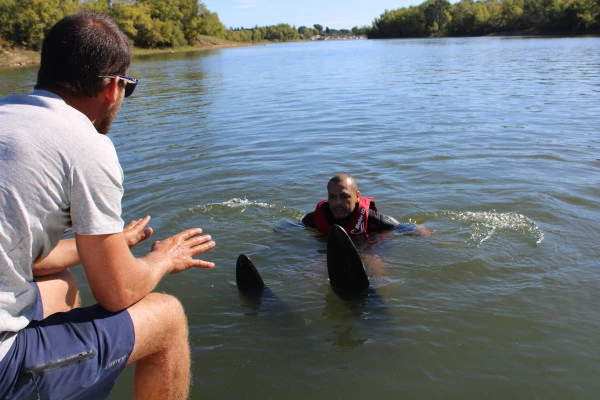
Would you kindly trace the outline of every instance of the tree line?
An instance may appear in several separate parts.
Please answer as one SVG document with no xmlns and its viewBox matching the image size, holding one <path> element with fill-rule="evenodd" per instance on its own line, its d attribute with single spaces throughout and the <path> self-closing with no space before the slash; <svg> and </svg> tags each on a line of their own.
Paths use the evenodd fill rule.
<svg viewBox="0 0 600 400">
<path fill-rule="evenodd" d="M 356 27 L 351 30 L 337 30 L 325 28 L 318 24 L 311 28 L 303 26 L 297 29 L 287 24 L 249 28 L 226 28 L 219 19 L 218 14 L 208 10 L 205 4 L 198 0 L 0 0 L 0 45 L 18 46 L 34 50 L 39 50 L 46 32 L 63 17 L 83 8 L 110 15 L 138 48 L 160 48 L 193 45 L 204 35 L 237 42 L 287 41 L 308 40 L 315 36 L 335 38 L 352 35 L 366 35 L 366 27 L 360 29 Z"/>
<path fill-rule="evenodd" d="M 18 46 L 34 50 L 39 50 L 46 32 L 57 22 L 64 17 L 73 13 L 80 9 L 86 9 L 110 15 L 132 41 L 134 46 L 144 48 L 178 47 L 186 45 L 193 45 L 204 35 L 224 38 L 227 30 L 220 21 L 217 14 L 209 11 L 204 4 L 197 0 L 0 0 L 0 44 Z"/>
<path fill-rule="evenodd" d="M 429 0 L 419 5 L 384 12 L 367 32 L 369 38 L 439 37 L 446 36 L 477 36 L 497 34 L 600 34 L 600 0 L 485 0 L 481 1 L 463 0 L 453 4 L 446 0 Z"/>
<path fill-rule="evenodd" d="M 317 37 L 335 39 L 351 37 L 363 37 L 367 35 L 368 27 L 354 27 L 351 29 L 331 29 L 328 27 L 323 28 L 321 24 L 316 24 L 311 27 L 301 26 L 297 28 L 288 24 L 281 24 L 276 25 L 250 28 L 230 28 L 225 35 L 225 39 L 236 42 L 251 42 L 270 41 L 281 42 L 303 40 L 310 40 Z"/>
<path fill-rule="evenodd" d="M 200 0 L 0 0 L 0 46 L 18 46 L 38 51 L 46 32 L 63 17 L 83 8 L 109 14 L 138 48 L 171 48 L 196 44 L 204 35 L 237 42 L 289 41 L 356 36 L 365 36 L 372 39 L 383 38 L 461 36 L 475 36 L 496 34 L 600 34 L 600 0 L 462 0 L 452 5 L 448 0 L 428 0 L 419 5 L 384 12 L 368 26 L 337 30 L 317 24 L 312 27 L 301 26 L 297 28 L 288 24 L 249 28 L 226 28 L 216 13 L 211 12 Z"/>
</svg>

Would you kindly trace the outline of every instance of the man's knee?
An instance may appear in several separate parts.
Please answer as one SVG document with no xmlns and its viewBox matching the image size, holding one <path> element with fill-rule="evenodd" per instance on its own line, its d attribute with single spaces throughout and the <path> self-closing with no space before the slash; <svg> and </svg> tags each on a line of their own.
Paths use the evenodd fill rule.
<svg viewBox="0 0 600 400">
<path fill-rule="evenodd" d="M 35 280 L 39 289 L 44 311 L 44 318 L 57 312 L 65 312 L 80 306 L 80 300 L 77 281 L 73 273 L 69 270 L 65 270 L 54 274 L 38 277 Z"/>
<path fill-rule="evenodd" d="M 183 307 L 177 298 L 170 295 L 158 293 L 150 293 L 149 295 L 128 309 L 130 315 L 133 322 L 135 333 L 135 341 L 134 350 L 130 358 L 129 363 L 164 350 L 171 347 L 176 346 L 184 347 L 188 345 L 188 332 L 187 321 Z"/>
<path fill-rule="evenodd" d="M 183 323 L 187 324 L 184 308 L 178 299 L 172 295 L 161 293 L 150 293 L 141 301 L 137 304 L 148 309 L 164 322 L 179 323 L 183 322 Z"/>
</svg>

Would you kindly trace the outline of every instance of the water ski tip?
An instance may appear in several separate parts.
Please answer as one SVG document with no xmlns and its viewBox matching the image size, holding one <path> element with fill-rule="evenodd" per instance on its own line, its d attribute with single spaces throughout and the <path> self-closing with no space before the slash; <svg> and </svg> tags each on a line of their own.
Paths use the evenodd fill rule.
<svg viewBox="0 0 600 400">
<path fill-rule="evenodd" d="M 330 283 L 334 289 L 353 290 L 359 291 L 369 288 L 369 280 L 366 274 L 363 262 L 347 232 L 340 225 L 333 225 L 328 235 L 327 248 L 327 266 Z"/>
<path fill-rule="evenodd" d="M 252 261 L 244 254 L 240 254 L 237 260 L 236 267 L 236 282 L 239 289 L 243 291 L 261 291 L 265 286 L 263 281 Z"/>
</svg>

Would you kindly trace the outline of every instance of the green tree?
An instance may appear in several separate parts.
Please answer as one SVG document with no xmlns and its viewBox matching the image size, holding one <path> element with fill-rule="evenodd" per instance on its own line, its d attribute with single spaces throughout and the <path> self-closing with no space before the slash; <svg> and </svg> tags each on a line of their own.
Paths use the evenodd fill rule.
<svg viewBox="0 0 600 400">
<path fill-rule="evenodd" d="M 452 11 L 452 18 L 448 28 L 448 34 L 457 36 L 472 35 L 475 19 L 473 4 L 471 0 L 463 0 L 453 5 Z"/>
<path fill-rule="evenodd" d="M 185 44 L 185 37 L 181 26 L 181 22 L 183 15 L 180 10 L 180 0 L 139 0 L 134 4 L 150 16 L 150 21 L 146 18 L 140 18 L 136 27 L 139 36 L 135 38 L 138 43 L 146 43 L 145 47 L 175 47 Z"/>
<path fill-rule="evenodd" d="M 423 7 L 419 6 L 413 6 L 409 7 L 390 11 L 386 10 L 380 17 L 373 22 L 373 27 L 367 33 L 368 38 L 383 38 L 422 37 L 428 35 L 425 17 L 423 11 Z"/>
<path fill-rule="evenodd" d="M 298 32 L 301 38 L 305 39 L 309 39 L 313 37 L 315 34 L 315 30 L 311 28 L 305 26 L 301 26 L 298 28 Z"/>
<path fill-rule="evenodd" d="M 7 40 L 12 36 L 12 31 L 11 24 L 13 19 L 15 4 L 15 0 L 0 0 L 0 48 L 2 47 L 3 41 L 2 39 Z"/>
<path fill-rule="evenodd" d="M 279 24 L 275 26 L 270 26 L 266 27 L 267 29 L 266 39 L 271 41 L 280 42 L 284 42 L 296 40 L 300 37 L 297 30 L 288 24 Z"/>
<path fill-rule="evenodd" d="M 491 27 L 490 23 L 491 13 L 488 7 L 488 3 L 482 1 L 478 1 L 473 4 L 473 12 L 474 18 L 473 33 L 477 35 L 485 35 L 491 33 Z M 495 2 L 489 2 L 493 5 L 495 5 Z"/>
<path fill-rule="evenodd" d="M 211 13 L 202 2 L 200 5 L 200 11 L 199 32 L 204 35 L 219 37 L 225 37 L 227 30 L 223 24 L 220 21 L 217 13 Z"/>
<path fill-rule="evenodd" d="M 252 31 L 252 41 L 255 42 L 260 42 L 264 41 L 267 35 L 267 31 L 266 27 L 255 27 Z"/>
<path fill-rule="evenodd" d="M 90 2 L 86 3 L 86 8 L 90 8 L 95 11 L 104 12 L 112 16 L 115 21 L 127 36 L 133 40 L 134 45 L 142 47 L 150 47 L 143 39 L 138 38 L 140 31 L 144 33 L 144 25 L 147 25 L 147 29 L 151 30 L 151 19 L 146 6 L 141 4 L 137 5 L 133 5 L 120 2 L 115 2 L 111 9 L 107 0 L 103 0 L 95 3 Z M 102 9 L 108 7 L 105 12 L 97 9 Z"/>
<path fill-rule="evenodd" d="M 120 5 L 124 2 L 120 1 L 116 1 L 112 2 L 109 0 L 90 0 L 88 1 L 84 1 L 83 6 L 84 8 L 95 12 L 102 13 L 110 15 L 114 15 L 111 9 L 111 3 L 114 3 L 114 5 Z"/>
<path fill-rule="evenodd" d="M 447 0 L 429 0 L 422 4 L 425 20 L 430 34 L 437 35 L 443 35 L 445 32 L 446 25 L 451 19 L 450 8 L 451 10 L 451 3 Z"/>
<path fill-rule="evenodd" d="M 57 22 L 63 17 L 60 0 L 19 0 L 14 5 L 10 26 L 10 36 L 7 38 L 14 43 L 35 50 L 39 50 L 46 32 Z"/>
<path fill-rule="evenodd" d="M 523 8 L 524 14 L 524 22 L 526 26 L 532 30 L 538 31 L 544 28 L 547 24 L 547 17 L 545 13 L 546 4 L 545 3 L 546 0 L 524 0 L 524 4 Z"/>
<path fill-rule="evenodd" d="M 135 15 L 133 26 L 136 32 L 134 39 L 134 45 L 143 48 L 149 48 L 156 47 L 162 40 L 156 28 L 155 21 L 159 20 L 152 19 L 149 13 L 142 12 Z M 143 11 L 146 7 L 142 3 L 136 11 L 141 10 Z"/>
<path fill-rule="evenodd" d="M 592 33 L 600 33 L 600 0 L 575 0 L 568 3 L 565 8 L 565 19 L 572 32 L 577 33 L 583 33 L 587 32 Z"/>
<path fill-rule="evenodd" d="M 367 32 L 369 29 L 369 27 L 367 26 L 360 27 L 356 26 L 351 29 L 352 34 L 356 36 L 366 36 Z"/>
<path fill-rule="evenodd" d="M 253 30 L 241 28 L 237 28 L 235 29 L 231 29 L 227 31 L 225 38 L 228 40 L 236 42 L 251 42 L 253 35 Z"/>
<path fill-rule="evenodd" d="M 503 31 L 515 32 L 523 29 L 523 0 L 504 0 L 501 5 L 502 11 L 502 23 L 501 27 Z"/>
<path fill-rule="evenodd" d="M 142 4 L 147 6 L 150 13 L 150 17 L 164 22 L 169 21 L 181 21 L 183 16 L 179 8 L 180 4 L 180 0 L 137 0 L 136 4 Z"/>
<path fill-rule="evenodd" d="M 179 7 L 182 17 L 180 22 L 184 37 L 188 44 L 193 44 L 198 40 L 201 34 L 200 27 L 200 13 L 201 11 L 200 6 L 197 0 L 180 0 L 180 5 Z"/>
</svg>

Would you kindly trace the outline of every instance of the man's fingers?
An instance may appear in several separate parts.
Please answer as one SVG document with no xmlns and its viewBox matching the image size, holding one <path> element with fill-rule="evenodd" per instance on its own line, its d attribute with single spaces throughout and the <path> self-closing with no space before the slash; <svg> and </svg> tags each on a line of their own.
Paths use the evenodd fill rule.
<svg viewBox="0 0 600 400">
<path fill-rule="evenodd" d="M 215 264 L 214 263 L 202 260 L 194 260 L 194 264 L 193 267 L 200 268 L 210 269 L 214 268 Z"/>
<path fill-rule="evenodd" d="M 153 229 L 149 227 L 142 231 L 143 235 L 142 241 L 150 237 L 153 233 Z"/>
<path fill-rule="evenodd" d="M 128 224 L 126 228 L 135 229 L 133 228 L 138 228 L 141 230 L 148 224 L 151 218 L 148 214 L 147 216 L 142 219 L 139 219 L 133 220 Z"/>
<path fill-rule="evenodd" d="M 202 244 L 212 240 L 212 237 L 209 235 L 203 235 L 199 236 L 195 236 L 188 239 L 187 240 L 187 241 L 191 247 L 196 246 L 200 244 Z"/>
<path fill-rule="evenodd" d="M 185 262 L 188 267 L 213 268 L 214 264 L 209 262 L 193 259 L 193 256 L 203 253 L 213 248 L 216 244 L 210 235 L 200 235 L 203 229 L 197 228 L 189 229 L 162 241 L 155 241 L 152 246 L 152 251 L 163 251 L 170 254 L 175 257 L 183 257 L 181 260 Z"/>
<path fill-rule="evenodd" d="M 203 235 L 201 236 L 194 236 L 188 239 L 187 242 L 190 245 L 189 250 L 192 255 L 197 255 L 205 252 L 215 247 L 216 243 L 212 239 L 211 235 Z M 192 266 L 198 268 L 205 268 L 210 269 L 214 268 L 214 263 L 202 260 L 192 259 Z"/>
<path fill-rule="evenodd" d="M 194 255 L 202 253 L 211 249 L 215 247 L 216 243 L 211 240 L 211 235 L 204 235 L 193 240 L 193 243 L 190 243 L 190 250 Z"/>
<path fill-rule="evenodd" d="M 193 228 L 184 231 L 177 235 L 175 236 L 179 236 L 182 240 L 187 240 L 194 237 L 199 235 L 203 232 L 201 228 Z"/>
</svg>

